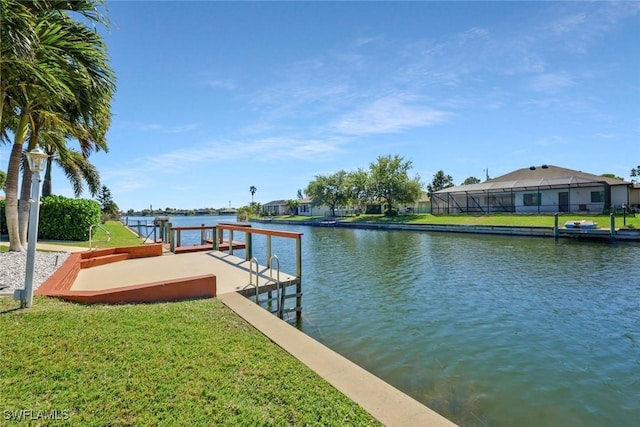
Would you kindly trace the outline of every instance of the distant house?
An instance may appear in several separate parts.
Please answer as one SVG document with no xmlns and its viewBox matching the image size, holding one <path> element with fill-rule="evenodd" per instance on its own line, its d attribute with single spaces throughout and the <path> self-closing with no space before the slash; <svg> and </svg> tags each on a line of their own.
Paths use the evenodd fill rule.
<svg viewBox="0 0 640 427">
<path fill-rule="evenodd" d="M 300 200 L 300 204 L 298 210 L 298 214 L 305 216 L 331 216 L 331 210 L 329 206 L 324 205 L 316 206 L 312 206 L 312 199 L 307 197 Z"/>
<path fill-rule="evenodd" d="M 262 205 L 262 210 L 264 215 L 271 216 L 279 216 L 284 215 L 288 213 L 288 209 L 286 205 L 286 200 L 275 200 L 268 203 Z"/>
<path fill-rule="evenodd" d="M 431 198 L 427 192 L 423 192 L 420 198 L 411 206 L 405 206 L 405 211 L 412 213 L 431 213 Z"/>
<path fill-rule="evenodd" d="M 220 209 L 218 212 L 219 216 L 220 215 L 234 216 L 237 215 L 237 210 L 232 208 L 226 208 L 224 209 Z"/>
<path fill-rule="evenodd" d="M 632 183 L 620 180 L 549 165 L 525 168 L 477 184 L 451 187 L 433 193 L 431 199 L 431 209 L 433 214 L 486 213 L 544 213 L 567 212 L 599 213 L 629 205 L 629 196 Z"/>
</svg>

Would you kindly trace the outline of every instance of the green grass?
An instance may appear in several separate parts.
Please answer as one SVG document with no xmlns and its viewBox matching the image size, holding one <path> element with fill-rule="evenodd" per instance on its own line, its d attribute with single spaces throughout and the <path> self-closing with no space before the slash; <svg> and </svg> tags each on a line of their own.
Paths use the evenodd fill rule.
<svg viewBox="0 0 640 427">
<path fill-rule="evenodd" d="M 503 214 L 483 215 L 457 215 L 437 216 L 429 214 L 416 214 L 400 215 L 393 217 L 386 217 L 382 215 L 368 215 L 364 215 L 342 218 L 343 221 L 354 222 L 395 223 L 422 224 L 485 225 L 524 226 L 536 226 L 553 227 L 554 223 L 554 215 Z M 588 219 L 597 222 L 600 227 L 609 228 L 610 220 L 609 215 L 592 215 L 567 214 L 559 216 L 559 225 L 563 226 L 565 222 L 575 220 Z M 640 215 L 632 216 L 626 216 L 626 227 L 632 226 L 635 228 L 640 228 Z M 624 226 L 624 219 L 622 215 L 615 216 L 616 226 L 620 228 Z"/>
<path fill-rule="evenodd" d="M 321 216 L 313 216 L 291 215 L 282 215 L 284 216 L 267 217 L 263 217 L 260 219 L 267 219 L 272 218 L 275 220 L 298 221 L 304 221 L 321 220 L 325 218 Z"/>
<path fill-rule="evenodd" d="M 68 419 L 55 425 L 378 425 L 370 415 L 241 319 L 216 299 L 208 299 L 168 303 L 129 305 L 80 305 L 37 296 L 31 309 L 17 309 L 18 303 L 9 298 L 0 298 L 0 328 L 4 333 L 4 339 L 0 340 L 0 386 L 3 410 L 67 411 Z"/>
<path fill-rule="evenodd" d="M 137 246 L 142 244 L 142 239 L 125 227 L 120 221 L 108 221 L 104 224 L 101 224 L 111 235 L 109 242 L 105 242 L 106 236 L 102 230 L 94 228 L 94 246 L 96 245 L 101 248 L 110 247 Z M 78 246 L 83 247 L 89 247 L 89 240 L 81 242 L 73 241 L 46 241 L 46 243 L 54 244 Z"/>
</svg>

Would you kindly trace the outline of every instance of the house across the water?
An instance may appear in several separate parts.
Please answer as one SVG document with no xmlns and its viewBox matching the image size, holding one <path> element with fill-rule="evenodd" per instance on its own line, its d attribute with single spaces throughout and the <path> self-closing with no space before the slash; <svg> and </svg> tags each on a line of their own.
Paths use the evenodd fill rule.
<svg viewBox="0 0 640 427">
<path fill-rule="evenodd" d="M 485 213 L 554 213 L 558 212 L 587 213 L 601 213 L 630 206 L 630 195 L 633 189 L 633 184 L 625 181 L 591 174 L 550 165 L 525 168 L 476 184 L 451 187 L 433 193 L 431 198 L 432 214 Z"/>
</svg>

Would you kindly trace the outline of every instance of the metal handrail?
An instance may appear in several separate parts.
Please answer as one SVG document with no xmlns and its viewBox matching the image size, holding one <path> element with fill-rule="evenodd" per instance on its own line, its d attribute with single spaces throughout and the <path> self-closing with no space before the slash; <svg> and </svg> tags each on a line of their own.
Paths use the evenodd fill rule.
<svg viewBox="0 0 640 427">
<path fill-rule="evenodd" d="M 252 257 L 250 261 L 249 270 L 249 286 L 253 286 L 253 267 L 254 261 L 256 267 L 255 272 L 256 282 L 254 286 L 255 290 L 255 301 L 258 305 L 259 303 L 259 265 L 258 261 L 256 257 Z"/>
<path fill-rule="evenodd" d="M 104 241 L 100 241 L 105 243 L 110 241 L 111 235 L 111 233 L 99 224 L 95 223 L 90 226 L 89 235 L 89 250 L 94 250 L 93 245 L 93 228 L 96 227 L 100 229 L 107 235 L 107 239 Z M 97 250 L 97 246 L 96 244 L 96 248 Z"/>
<path fill-rule="evenodd" d="M 282 318 L 283 313 L 284 297 L 284 288 L 281 292 L 280 271 L 280 267 L 278 255 L 273 254 L 269 260 L 270 276 L 270 281 L 273 282 L 273 278 L 274 260 L 276 265 L 276 286 L 277 294 L 276 292 L 277 309 L 276 309 L 278 317 Z"/>
</svg>

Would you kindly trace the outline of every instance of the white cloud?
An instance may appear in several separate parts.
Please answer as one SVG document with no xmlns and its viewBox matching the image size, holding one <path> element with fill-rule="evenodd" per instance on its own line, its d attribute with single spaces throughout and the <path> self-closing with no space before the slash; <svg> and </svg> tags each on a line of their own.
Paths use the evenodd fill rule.
<svg viewBox="0 0 640 427">
<path fill-rule="evenodd" d="M 149 123 L 145 124 L 138 124 L 135 126 L 137 130 L 147 132 L 155 132 L 168 134 L 185 133 L 196 129 L 199 126 L 196 124 L 191 124 L 172 126 L 167 125 L 163 124 L 153 123 Z"/>
<path fill-rule="evenodd" d="M 234 91 L 237 87 L 236 83 L 230 79 L 212 79 L 204 81 L 204 84 L 209 87 L 216 89 L 221 89 L 229 91 Z"/>
<path fill-rule="evenodd" d="M 564 73 L 547 73 L 531 78 L 531 84 L 532 88 L 536 91 L 543 92 L 554 92 L 564 88 L 572 86 L 575 84 L 573 80 Z"/>
<path fill-rule="evenodd" d="M 566 33 L 572 32 L 583 25 L 584 25 L 587 19 L 587 15 L 583 12 L 579 13 L 561 17 L 549 23 L 548 26 L 549 30 L 556 35 L 562 35 Z"/>
<path fill-rule="evenodd" d="M 359 135 L 383 133 L 395 133 L 410 128 L 430 126 L 447 121 L 451 118 L 452 114 L 444 111 L 440 111 L 427 106 L 415 104 L 411 96 L 398 95 L 379 98 L 367 105 L 361 107 L 351 113 L 346 114 L 333 123 L 332 127 L 338 132 L 351 135 Z"/>
<path fill-rule="evenodd" d="M 548 146 L 563 145 L 567 143 L 567 142 L 563 137 L 554 135 L 554 136 L 539 138 L 535 143 L 538 145 L 547 147 Z"/>
</svg>

